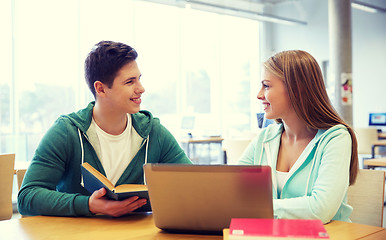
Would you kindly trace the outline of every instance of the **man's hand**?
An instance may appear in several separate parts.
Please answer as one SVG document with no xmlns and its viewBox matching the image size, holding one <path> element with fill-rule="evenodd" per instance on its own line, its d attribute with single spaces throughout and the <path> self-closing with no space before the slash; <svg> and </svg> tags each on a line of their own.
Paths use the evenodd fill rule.
<svg viewBox="0 0 386 240">
<path fill-rule="evenodd" d="M 89 210 L 94 214 L 102 214 L 117 217 L 130 213 L 142 206 L 146 204 L 146 199 L 140 199 L 136 196 L 120 201 L 110 200 L 105 197 L 106 191 L 104 188 L 102 188 L 92 194 L 89 199 Z"/>
</svg>

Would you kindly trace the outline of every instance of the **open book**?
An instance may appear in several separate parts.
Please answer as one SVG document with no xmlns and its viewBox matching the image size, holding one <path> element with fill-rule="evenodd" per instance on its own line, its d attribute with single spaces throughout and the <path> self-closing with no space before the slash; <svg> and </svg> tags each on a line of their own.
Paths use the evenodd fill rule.
<svg viewBox="0 0 386 240">
<path fill-rule="evenodd" d="M 146 185 L 138 184 L 126 184 L 115 186 L 102 174 L 89 164 L 86 162 L 81 165 L 81 169 L 83 176 L 84 187 L 91 193 L 102 188 L 106 188 L 106 196 L 111 199 L 116 200 L 122 200 L 133 196 L 137 196 L 140 198 L 144 198 L 148 201 L 145 205 L 134 211 L 137 212 L 145 212 L 152 211 L 148 194 L 148 190 Z"/>
</svg>

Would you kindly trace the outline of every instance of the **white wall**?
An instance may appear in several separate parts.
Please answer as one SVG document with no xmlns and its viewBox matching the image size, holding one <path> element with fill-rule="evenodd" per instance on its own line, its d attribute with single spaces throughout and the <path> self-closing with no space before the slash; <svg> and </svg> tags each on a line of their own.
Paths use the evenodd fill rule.
<svg viewBox="0 0 386 240">
<path fill-rule="evenodd" d="M 366 127 L 368 124 L 368 114 L 371 112 L 386 112 L 386 13 L 369 13 L 354 9 L 352 9 L 352 22 L 353 72 L 353 119 L 354 127 Z M 329 59 L 328 26 L 328 0 L 303 0 L 302 1 L 285 3 L 271 7 L 272 14 L 295 19 L 306 21 L 308 25 L 302 26 L 288 26 L 280 24 L 271 24 L 265 30 L 273 32 L 263 32 L 260 34 L 271 34 L 272 42 L 269 47 L 276 52 L 293 49 L 301 49 L 307 51 L 315 57 L 320 64 L 324 61 Z M 365 1 L 371 4 L 386 8 L 386 1 Z"/>
<path fill-rule="evenodd" d="M 354 125 L 360 127 L 367 126 L 368 122 L 368 112 L 386 112 L 386 12 L 382 14 L 372 14 L 357 10 L 352 12 L 353 38 L 353 79 L 354 115 Z M 386 5 L 386 1 L 377 1 L 382 2 Z"/>
</svg>

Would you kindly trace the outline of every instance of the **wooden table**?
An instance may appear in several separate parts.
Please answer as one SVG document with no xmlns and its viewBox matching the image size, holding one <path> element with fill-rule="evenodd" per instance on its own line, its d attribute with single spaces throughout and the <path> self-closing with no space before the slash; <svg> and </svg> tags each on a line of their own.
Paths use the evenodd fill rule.
<svg viewBox="0 0 386 240">
<path fill-rule="evenodd" d="M 118 218 L 114 218 L 101 216 L 88 218 L 84 217 L 72 218 L 74 217 L 50 217 L 44 216 L 28 217 L 3 221 L 0 221 L 0 239 L 8 239 L 17 240 L 34 239 L 43 240 L 47 239 L 66 240 L 80 239 L 82 240 L 93 239 L 91 240 L 100 239 L 135 239 L 146 240 L 150 239 L 155 240 L 206 239 L 223 240 L 223 235 L 205 235 L 179 234 L 167 233 L 155 227 L 152 214 L 139 214 Z M 350 239 L 386 239 L 386 231 L 384 228 L 338 221 L 334 221 L 324 226 L 332 239 L 337 239 L 341 240 Z"/>
<path fill-rule="evenodd" d="M 386 157 L 382 157 L 384 158 L 375 158 L 364 160 L 364 167 L 367 168 L 372 169 L 370 168 L 381 167 L 386 167 Z"/>
<path fill-rule="evenodd" d="M 386 146 L 386 140 L 379 140 L 372 143 L 372 158 L 375 158 L 375 148 L 378 147 L 382 146 Z"/>
<path fill-rule="evenodd" d="M 386 239 L 386 230 L 385 228 L 366 225 L 354 223 L 350 223 L 339 221 L 333 221 L 325 225 L 325 227 L 331 239 L 341 240 L 350 239 Z"/>
</svg>

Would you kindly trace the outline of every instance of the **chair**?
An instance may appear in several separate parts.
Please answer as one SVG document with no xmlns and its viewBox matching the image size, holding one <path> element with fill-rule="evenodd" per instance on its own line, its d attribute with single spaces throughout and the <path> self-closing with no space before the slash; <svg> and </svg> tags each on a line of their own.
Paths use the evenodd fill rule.
<svg viewBox="0 0 386 240">
<path fill-rule="evenodd" d="M 16 169 L 16 173 L 18 188 L 18 192 L 20 189 L 24 178 L 25 172 L 26 174 L 26 169 L 18 169 L 17 171 Z M 27 217 L 24 215 L 19 215 L 22 217 Z"/>
<path fill-rule="evenodd" d="M 353 207 L 353 211 L 350 217 L 353 223 L 357 223 L 376 226 L 382 227 L 383 218 L 384 198 L 385 172 L 378 170 L 372 170 L 360 169 L 355 184 L 350 186 L 348 189 L 348 204 Z"/>
<path fill-rule="evenodd" d="M 26 170 L 27 169 L 20 169 L 16 171 L 17 180 L 18 184 L 18 190 L 20 190 L 22 183 Z"/>
<path fill-rule="evenodd" d="M 253 139 L 224 139 L 223 143 L 223 147 L 225 151 L 227 164 L 231 165 L 235 165 L 238 163 L 238 159 L 241 157 L 244 151 L 249 144 L 252 140 Z"/>
<path fill-rule="evenodd" d="M 2 154 L 4 155 L 0 155 L 0 187 L 1 191 L 0 198 L 0 220 L 6 220 L 11 218 L 13 213 L 12 200 L 12 192 L 13 184 L 14 170 L 15 154 Z"/>
<path fill-rule="evenodd" d="M 363 168 L 363 160 L 371 158 L 371 155 L 372 143 L 378 140 L 378 133 L 376 128 L 355 128 L 355 133 L 357 138 L 358 146 L 358 152 L 360 168 Z M 379 155 L 379 151 L 377 150 L 380 148 L 375 148 L 375 155 Z"/>
<path fill-rule="evenodd" d="M 378 132 L 376 128 L 356 128 L 355 131 L 358 142 L 358 154 L 368 155 L 372 155 L 371 154 L 372 143 L 378 140 Z M 376 153 L 377 154 L 378 154 L 377 150 Z"/>
</svg>

